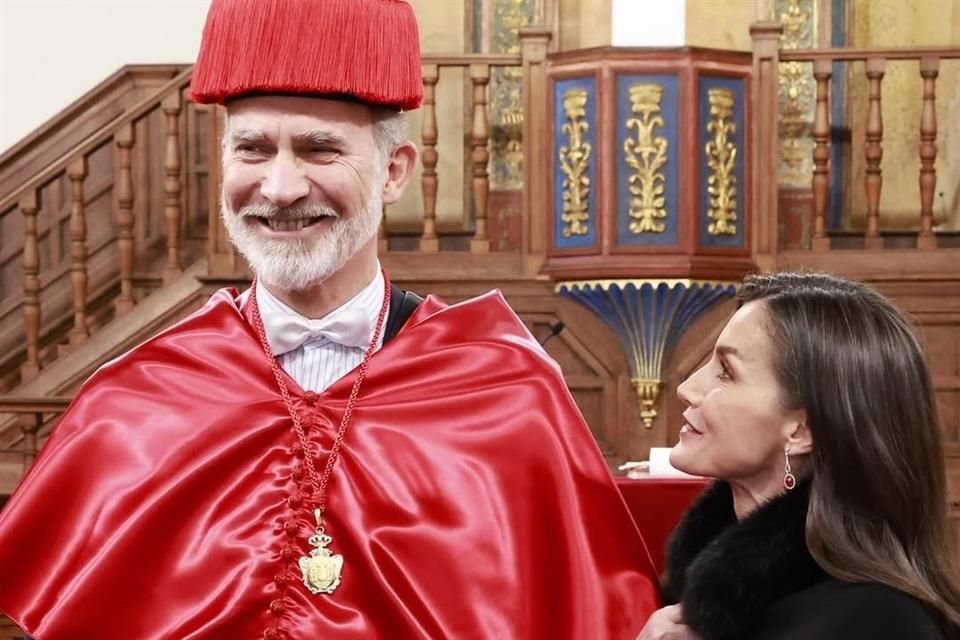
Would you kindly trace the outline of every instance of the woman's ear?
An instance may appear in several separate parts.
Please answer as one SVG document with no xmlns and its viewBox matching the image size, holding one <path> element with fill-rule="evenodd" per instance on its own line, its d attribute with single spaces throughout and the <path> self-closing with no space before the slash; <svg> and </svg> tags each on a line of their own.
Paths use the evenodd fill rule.
<svg viewBox="0 0 960 640">
<path fill-rule="evenodd" d="M 808 422 L 805 410 L 799 412 L 795 420 L 791 421 L 790 427 L 787 436 L 786 445 L 789 446 L 791 454 L 803 455 L 811 453 L 814 445 L 811 431 Z"/>
</svg>

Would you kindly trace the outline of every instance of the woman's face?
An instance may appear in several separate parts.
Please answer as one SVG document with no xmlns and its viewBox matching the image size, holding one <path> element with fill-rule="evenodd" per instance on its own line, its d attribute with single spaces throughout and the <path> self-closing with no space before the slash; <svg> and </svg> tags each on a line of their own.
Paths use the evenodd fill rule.
<svg viewBox="0 0 960 640">
<path fill-rule="evenodd" d="M 762 300 L 746 303 L 734 314 L 719 337 L 709 361 L 680 385 L 677 395 L 687 406 L 678 444 L 671 450 L 670 461 L 673 466 L 688 473 L 734 481 L 766 493 L 782 485 L 784 470 L 784 448 L 804 420 L 804 410 L 789 410 L 781 404 L 783 393 L 774 370 L 775 346 L 769 331 L 766 307 Z"/>
</svg>

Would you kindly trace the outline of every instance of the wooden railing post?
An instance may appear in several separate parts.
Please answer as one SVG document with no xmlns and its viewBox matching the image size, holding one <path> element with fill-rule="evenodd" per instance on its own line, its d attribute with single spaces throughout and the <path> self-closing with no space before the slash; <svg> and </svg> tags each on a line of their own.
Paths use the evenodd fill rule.
<svg viewBox="0 0 960 640">
<path fill-rule="evenodd" d="M 881 94 L 881 85 L 885 70 L 885 58 L 868 58 L 866 62 L 866 74 L 869 85 L 869 106 L 866 130 L 866 142 L 865 146 L 866 172 L 865 182 L 867 202 L 867 228 L 865 236 L 865 245 L 867 249 L 882 248 L 883 240 L 879 233 L 879 205 L 882 186 L 882 175 L 881 164 L 883 153 L 882 144 L 883 132 Z"/>
<path fill-rule="evenodd" d="M 24 413 L 19 415 L 18 418 L 23 436 L 23 473 L 25 474 L 36 458 L 38 451 L 37 435 L 43 423 L 43 414 L 39 412 L 33 413 Z"/>
<path fill-rule="evenodd" d="M 470 64 L 470 76 L 473 87 L 473 120 L 471 132 L 472 187 L 475 210 L 475 232 L 470 244 L 471 253 L 488 253 L 490 246 L 488 231 L 488 206 L 489 184 L 488 171 L 489 149 L 489 132 L 486 94 L 490 76 L 490 64 L 482 63 Z"/>
<path fill-rule="evenodd" d="M 523 180 L 522 207 L 522 245 L 525 255 L 525 269 L 528 274 L 538 274 L 544 258 L 546 234 L 545 205 L 550 199 L 549 168 L 551 160 L 545 156 L 549 132 L 548 128 L 546 58 L 552 32 L 542 27 L 531 27 L 520 30 L 520 37 L 523 79 L 522 92 L 524 115 L 522 134 L 523 155 L 522 160 Z"/>
<path fill-rule="evenodd" d="M 23 311 L 26 346 L 26 359 L 21 368 L 21 379 L 24 383 L 35 377 L 39 372 L 39 337 L 41 318 L 39 298 L 40 285 L 39 278 L 39 252 L 37 232 L 38 200 L 36 190 L 31 188 L 19 202 L 20 211 L 24 219 L 24 247 L 23 254 L 24 294 Z"/>
<path fill-rule="evenodd" d="M 118 153 L 117 204 L 116 222 L 118 229 L 118 248 L 120 272 L 120 293 L 115 302 L 115 308 L 118 315 L 131 311 L 133 304 L 132 281 L 134 257 L 133 211 L 134 197 L 132 178 L 131 148 L 134 142 L 133 124 L 127 123 L 116 132 L 114 138 Z"/>
<path fill-rule="evenodd" d="M 921 227 L 918 239 L 918 249 L 936 249 L 936 239 L 933 232 L 933 202 L 936 185 L 936 173 L 935 164 L 937 153 L 936 141 L 937 137 L 937 126 L 935 100 L 935 85 L 939 70 L 939 58 L 926 57 L 920 59 L 920 71 L 923 82 L 922 108 L 920 128 L 920 143 L 919 147 L 920 167 L 919 183 L 921 200 Z"/>
<path fill-rule="evenodd" d="M 754 258 L 760 270 L 770 270 L 776 268 L 776 256 L 778 248 L 778 192 L 777 177 L 778 155 L 778 89 L 779 41 L 784 28 L 779 22 L 759 22 L 751 25 L 750 31 L 753 42 L 753 167 L 751 188 L 753 208 L 757 213 L 755 218 L 756 232 L 753 237 L 753 248 Z"/>
<path fill-rule="evenodd" d="M 168 257 L 163 276 L 164 283 L 168 283 L 180 275 L 181 271 L 180 260 L 180 232 L 182 215 L 181 206 L 181 176 L 179 117 L 182 106 L 180 90 L 174 90 L 162 100 L 162 109 L 165 116 L 165 136 L 166 140 L 164 165 L 166 178 L 165 185 L 165 214 L 167 225 L 167 237 Z"/>
<path fill-rule="evenodd" d="M 827 251 L 830 246 L 830 241 L 826 233 L 826 217 L 830 176 L 830 133 L 829 110 L 829 86 L 832 73 L 832 61 L 828 59 L 817 59 L 814 63 L 814 77 L 816 81 L 816 105 L 813 132 L 815 144 L 813 152 L 813 176 L 812 185 L 814 200 L 814 231 L 811 245 L 814 251 Z"/>
<path fill-rule="evenodd" d="M 72 186 L 71 193 L 71 216 L 70 220 L 71 238 L 71 276 L 73 287 L 74 324 L 68 335 L 70 345 L 82 344 L 89 335 L 86 313 L 88 290 L 87 257 L 87 229 L 84 196 L 84 183 L 88 172 L 86 157 L 81 154 L 69 164 L 67 171 Z"/>
<path fill-rule="evenodd" d="M 421 133 L 422 149 L 422 177 L 421 181 L 424 212 L 423 229 L 419 244 L 419 251 L 427 253 L 433 253 L 439 251 L 439 242 L 436 227 L 436 206 L 438 186 L 438 179 L 436 169 L 438 158 L 437 146 L 438 136 L 436 113 L 435 91 L 439 78 L 439 67 L 435 64 L 425 64 L 423 68 L 424 95 Z"/>
</svg>

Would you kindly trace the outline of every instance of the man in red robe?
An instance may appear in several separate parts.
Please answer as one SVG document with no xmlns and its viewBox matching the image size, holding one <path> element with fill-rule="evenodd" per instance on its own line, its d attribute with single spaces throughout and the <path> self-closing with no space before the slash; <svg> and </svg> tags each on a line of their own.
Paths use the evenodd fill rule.
<svg viewBox="0 0 960 640">
<path fill-rule="evenodd" d="M 83 387 L 0 517 L 0 609 L 38 640 L 82 639 L 291 638 L 633 639 L 658 604 L 655 577 L 646 548 L 558 369 L 496 292 L 451 307 L 395 289 L 378 266 L 375 238 L 383 206 L 398 200 L 414 169 L 417 149 L 404 136 L 402 111 L 418 107 L 421 97 L 419 38 L 413 10 L 400 0 L 213 0 L 192 85 L 194 100 L 227 104 L 222 203 L 224 224 L 258 277 L 249 292 L 219 291 L 202 310 L 98 371 Z"/>
</svg>

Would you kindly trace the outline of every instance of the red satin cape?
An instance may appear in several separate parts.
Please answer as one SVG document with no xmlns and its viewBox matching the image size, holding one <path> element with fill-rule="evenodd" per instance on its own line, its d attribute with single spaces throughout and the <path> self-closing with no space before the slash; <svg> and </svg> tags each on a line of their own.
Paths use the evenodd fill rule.
<svg viewBox="0 0 960 640">
<path fill-rule="evenodd" d="M 103 368 L 85 384 L 0 517 L 0 609 L 38 640 L 114 639 L 391 638 L 633 640 L 659 601 L 650 557 L 592 437 L 563 382 L 560 371 L 496 292 L 451 307 L 429 297 L 395 338 L 374 356 L 329 486 L 326 528 L 333 552 L 344 556 L 343 582 L 333 595 L 310 595 L 296 565 L 312 531 L 312 507 L 301 498 L 309 490 L 295 434 L 266 357 L 233 291 L 221 291 L 199 312 Z M 351 372 L 322 394 L 304 393 L 291 378 L 287 382 L 310 437 L 325 461 L 355 376 Z"/>
</svg>

